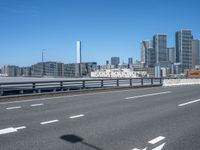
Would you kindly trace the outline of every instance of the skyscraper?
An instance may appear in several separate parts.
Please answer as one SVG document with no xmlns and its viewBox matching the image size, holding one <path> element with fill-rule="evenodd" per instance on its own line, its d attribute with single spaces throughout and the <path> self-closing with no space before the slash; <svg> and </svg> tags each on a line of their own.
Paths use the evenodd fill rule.
<svg viewBox="0 0 200 150">
<path fill-rule="evenodd" d="M 175 61 L 175 48 L 173 47 L 169 48 L 167 48 L 168 54 L 168 58 L 170 63 L 174 63 Z"/>
<path fill-rule="evenodd" d="M 192 68 L 192 41 L 193 37 L 192 34 L 192 30 L 185 29 L 183 30 L 177 31 L 175 34 L 176 50 L 176 62 L 181 63 L 181 72 L 183 73 L 185 68 L 186 69 Z"/>
<path fill-rule="evenodd" d="M 199 65 L 200 63 L 200 40 L 192 40 L 192 67 L 195 68 L 195 65 Z"/>
<path fill-rule="evenodd" d="M 169 61 L 168 60 L 167 47 L 167 35 L 165 34 L 159 33 L 153 36 L 153 48 L 155 49 L 156 57 L 156 63 L 160 63 Z"/>
<path fill-rule="evenodd" d="M 77 57 L 77 63 L 81 63 L 81 41 L 77 41 L 76 43 Z"/>
</svg>

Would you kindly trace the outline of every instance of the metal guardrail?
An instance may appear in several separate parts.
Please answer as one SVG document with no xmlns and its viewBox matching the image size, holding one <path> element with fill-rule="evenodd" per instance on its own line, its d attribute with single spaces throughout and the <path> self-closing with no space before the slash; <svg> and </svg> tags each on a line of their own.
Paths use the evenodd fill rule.
<svg viewBox="0 0 200 150">
<path fill-rule="evenodd" d="M 12 82 L 8 82 L 0 83 L 0 96 L 11 95 L 23 94 L 34 93 L 50 92 L 63 91 L 69 91 L 86 89 L 107 88 L 127 87 L 131 87 L 153 85 L 161 85 L 162 83 L 162 78 L 114 78 L 110 79 L 106 78 L 104 79 L 88 79 L 76 80 L 48 81 L 40 81 Z"/>
</svg>

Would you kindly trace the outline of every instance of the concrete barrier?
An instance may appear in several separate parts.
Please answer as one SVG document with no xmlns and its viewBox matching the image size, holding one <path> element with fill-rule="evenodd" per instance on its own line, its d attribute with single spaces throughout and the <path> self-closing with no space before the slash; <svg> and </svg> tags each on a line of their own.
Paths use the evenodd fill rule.
<svg viewBox="0 0 200 150">
<path fill-rule="evenodd" d="M 170 86 L 185 85 L 198 85 L 199 84 L 200 86 L 200 79 L 164 79 L 163 82 L 163 86 Z"/>
</svg>

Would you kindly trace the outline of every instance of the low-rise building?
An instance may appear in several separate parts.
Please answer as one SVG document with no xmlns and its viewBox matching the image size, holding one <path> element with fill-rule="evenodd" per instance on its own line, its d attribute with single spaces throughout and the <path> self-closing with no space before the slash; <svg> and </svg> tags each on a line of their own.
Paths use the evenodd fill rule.
<svg viewBox="0 0 200 150">
<path fill-rule="evenodd" d="M 99 78 L 103 78 L 101 77 L 106 78 L 133 78 L 144 77 L 148 77 L 149 75 L 148 76 L 147 71 L 135 71 L 131 69 L 107 69 L 103 70 L 98 70 L 91 72 L 91 77 Z"/>
</svg>

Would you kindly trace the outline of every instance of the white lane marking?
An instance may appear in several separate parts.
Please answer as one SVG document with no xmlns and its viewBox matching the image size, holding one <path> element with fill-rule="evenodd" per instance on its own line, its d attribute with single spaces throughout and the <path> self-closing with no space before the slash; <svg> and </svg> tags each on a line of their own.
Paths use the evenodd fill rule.
<svg viewBox="0 0 200 150">
<path fill-rule="evenodd" d="M 159 146 L 151 150 L 162 150 L 162 149 L 166 143 L 164 143 Z"/>
<path fill-rule="evenodd" d="M 153 93 L 144 95 L 140 95 L 131 97 L 124 98 L 126 99 L 129 100 L 127 99 L 132 99 L 144 97 L 153 96 L 157 95 L 168 94 L 172 92 L 170 91 L 164 91 L 166 92 Z"/>
<path fill-rule="evenodd" d="M 53 123 L 60 121 L 58 120 L 51 120 L 49 121 L 42 122 L 39 124 L 43 125 Z"/>
<path fill-rule="evenodd" d="M 84 114 L 82 114 L 78 115 L 69 117 L 70 119 L 79 118 L 84 116 Z"/>
<path fill-rule="evenodd" d="M 184 103 L 177 105 L 181 107 L 182 106 L 183 106 L 191 104 L 198 102 L 200 102 L 200 99 L 195 100 Z"/>
<path fill-rule="evenodd" d="M 131 150 L 140 150 L 140 149 L 134 148 L 134 149 Z M 143 148 L 145 149 L 142 149 L 143 150 L 147 150 L 147 148 Z"/>
<path fill-rule="evenodd" d="M 136 89 L 132 90 L 134 89 L 130 89 L 128 90 L 113 91 L 103 92 L 94 93 L 82 94 L 69 96 L 65 96 L 51 97 L 47 98 L 35 99 L 23 100 L 19 101 L 5 102 L 1 102 L 0 105 L 2 105 L 14 103 L 22 103 L 26 102 L 39 101 L 50 100 L 54 99 L 67 98 L 75 97 L 88 96 L 98 95 L 106 93 L 118 93 L 130 91 L 140 91 L 145 89 Z M 150 87 L 152 88 L 145 88 L 146 91 L 146 89 L 150 89 L 154 88 L 152 89 L 158 89 L 156 88 Z"/>
<path fill-rule="evenodd" d="M 31 107 L 41 106 L 45 104 L 42 103 L 38 103 L 40 104 L 32 104 Z"/>
<path fill-rule="evenodd" d="M 2 129 L 0 131 L 0 135 L 5 134 L 16 132 L 18 131 L 14 128 L 12 127 L 8 128 Z"/>
<path fill-rule="evenodd" d="M 21 129 L 25 129 L 27 127 L 23 126 L 20 126 L 22 127 L 17 127 L 15 128 L 11 127 L 3 129 L 0 130 L 0 135 L 5 134 L 16 132 Z"/>
<path fill-rule="evenodd" d="M 5 108 L 8 110 L 16 109 L 20 109 L 22 107 L 20 106 L 14 106 L 16 107 L 11 107 Z"/>
<path fill-rule="evenodd" d="M 15 128 L 17 130 L 25 129 L 26 127 L 27 126 L 23 126 Z"/>
<path fill-rule="evenodd" d="M 148 142 L 148 143 L 153 144 L 155 144 L 165 139 L 165 137 L 161 136 L 158 137 L 149 141 Z"/>
</svg>

